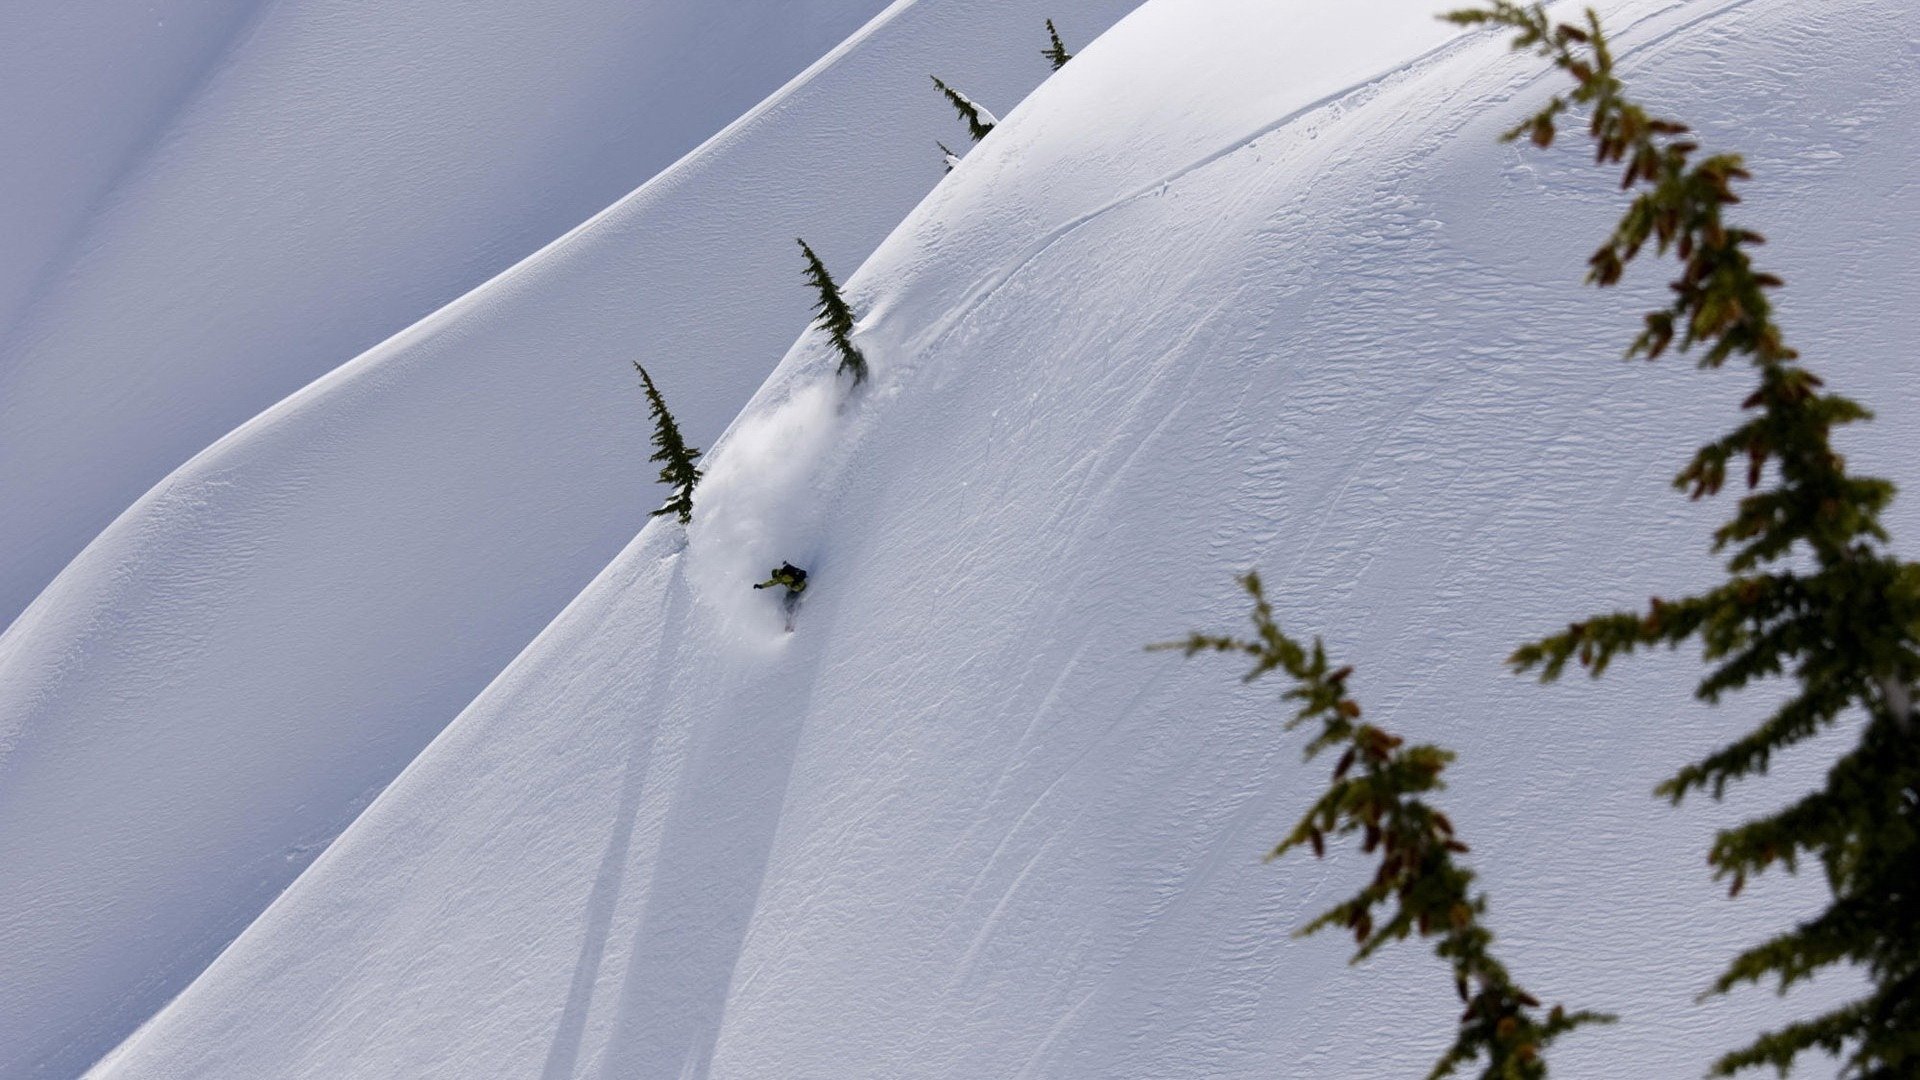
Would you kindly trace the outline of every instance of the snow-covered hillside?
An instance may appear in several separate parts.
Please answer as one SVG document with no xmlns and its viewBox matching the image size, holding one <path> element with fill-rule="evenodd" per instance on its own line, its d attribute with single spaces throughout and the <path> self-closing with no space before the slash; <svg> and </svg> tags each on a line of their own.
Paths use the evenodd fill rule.
<svg viewBox="0 0 1920 1080">
<path fill-rule="evenodd" d="M 0 626 L 11 620 L 98 531 L 174 467 L 262 409 L 459 296 L 626 193 L 765 97 L 884 7 L 883 0 L 704 1 L 559 0 L 480 12 L 460 0 L 339 0 L 285 5 L 246 0 L 64 0 L 4 5 L 0 17 L 0 305 L 0 591 Z"/>
<path fill-rule="evenodd" d="M 69 1075 L 92 1061 L 187 983 L 630 539 L 653 504 L 644 409 L 629 362 L 646 360 L 699 445 L 708 445 L 751 395 L 808 317 L 794 233 L 804 233 L 848 274 L 942 175 L 932 139 L 953 136 L 955 120 L 925 81 L 936 66 L 994 102 L 1013 101 L 1043 77 L 1041 7 L 1032 0 L 899 3 L 786 90 L 643 189 L 522 265 L 272 409 L 168 477 L 101 536 L 0 640 L 0 949 L 0 1075 Z M 212 324 L 189 335 L 265 325 L 302 341 L 270 376 L 290 388 L 378 334 L 389 309 L 330 279 L 398 244 L 428 244 L 379 271 L 435 304 L 534 222 L 558 232 L 611 198 L 618 174 L 580 163 L 588 152 L 641 161 L 706 110 L 713 130 L 752 100 L 741 95 L 828 50 L 817 34 L 860 4 L 703 4 L 576 4 L 579 24 L 514 46 L 512 26 L 491 19 L 394 29 L 420 10 L 277 6 L 284 48 L 247 38 L 248 89 L 234 89 L 220 155 L 182 136 L 164 144 L 169 168 L 221 174 L 233 153 L 272 157 L 273 198 L 338 193 L 308 144 L 247 127 L 243 117 L 337 91 L 359 112 L 393 110 L 336 169 L 365 173 L 448 154 L 425 176 L 406 171 L 389 182 L 427 185 L 412 203 L 366 192 L 335 204 L 343 214 L 398 218 L 368 232 L 301 218 L 284 224 L 330 241 L 326 256 L 287 267 L 345 335 L 312 335 L 297 311 L 229 289 L 194 289 Z M 155 344 L 139 358 L 167 394 L 113 399 L 60 432 L 101 451 L 86 467 L 120 459 L 164 471 L 167 455 L 131 452 L 147 436 L 113 418 L 119 408 L 203 445 L 264 402 L 164 373 L 166 356 L 254 366 L 259 356 L 237 346 L 199 352 L 167 322 L 121 313 Z M 0 436 L 35 448 L 0 456 L 33 491 L 0 505 L 0 523 L 50 541 L 78 523 L 82 483 L 38 437 L 63 409 L 17 380 L 0 397 Z M 477 101 L 420 95 L 443 68 L 492 67 L 503 50 L 516 59 Z M 325 42 L 384 33 L 385 79 L 326 65 Z M 1044 11 L 1089 37 L 1124 12 L 1127 0 L 1072 0 Z M 285 239 L 278 223 L 244 242 L 221 232 L 193 254 L 262 261 Z M 449 108 L 484 110 L 514 88 L 528 95 L 519 142 L 504 118 L 436 124 Z M 163 231 L 203 203 L 152 198 L 122 211 L 129 227 Z M 513 204 L 501 213 L 420 214 L 416 199 L 468 191 Z M 582 61 L 576 48 L 639 48 L 623 65 Z M 545 64 L 567 67 L 566 79 L 533 88 Z M 13 546 L 4 571 L 25 573 L 33 559 Z M 80 394 L 76 380 L 34 382 L 49 393 Z M 619 108 L 562 115 L 611 94 Z M 407 64 L 400 45 L 417 37 L 427 54 Z M 324 128 L 303 138 L 349 138 L 357 128 Z M 718 51 L 715 32 L 750 39 Z M 168 394 L 198 409 L 188 424 Z M 187 288 L 171 271 L 153 289 Z"/>
<path fill-rule="evenodd" d="M 1615 360 L 1659 274 L 1609 296 L 1576 283 L 1620 196 L 1577 144 L 1542 155 L 1493 141 L 1558 83 L 1495 37 L 1452 38 L 1423 0 L 1151 0 L 1008 114 L 1003 125 L 918 207 L 849 282 L 875 380 L 849 394 L 819 339 L 804 336 L 712 450 L 692 529 L 654 521 L 195 982 L 97 1070 L 97 1076 L 1354 1077 L 1419 1075 L 1456 1010 L 1443 975 L 1411 946 L 1350 970 L 1342 941 L 1288 938 L 1358 867 L 1258 861 L 1314 785 L 1269 689 L 1241 687 L 1234 669 L 1140 652 L 1142 643 L 1242 618 L 1230 573 L 1257 564 L 1291 625 L 1327 635 L 1375 716 L 1461 751 L 1448 801 L 1494 894 L 1494 919 L 1527 985 L 1625 1020 L 1566 1042 L 1556 1076 L 1694 1076 L 1713 1052 L 1792 1009 L 1761 993 L 1693 1003 L 1726 954 L 1806 906 L 1808 883 L 1768 882 L 1730 904 L 1700 867 L 1706 830 L 1739 809 L 1786 796 L 1819 765 L 1806 754 L 1722 808 L 1666 809 L 1647 792 L 1675 764 L 1739 726 L 1752 702 L 1715 712 L 1689 703 L 1690 657 L 1644 660 L 1604 683 L 1540 689 L 1501 671 L 1514 641 L 1592 608 L 1685 588 L 1711 571 L 1703 537 L 1721 509 L 1674 498 L 1665 477 L 1747 392 L 1742 375 Z M 637 425 L 606 311 L 673 276 L 597 237 L 673 198 L 683 215 L 768 192 L 694 160 L 525 267 L 247 426 L 108 532 L 0 644 L 10 744 L 5 840 L 38 822 L 43 866 L 126 891 L 166 873 L 200 905 L 266 894 L 226 861 L 341 808 L 284 788 L 313 781 L 332 799 L 391 755 L 322 752 L 376 738 L 381 703 L 427 722 L 405 692 L 444 702 L 529 620 L 574 564 L 525 555 L 568 538 L 590 551 L 634 519 L 581 508 L 640 475 L 635 463 L 564 481 L 590 451 L 521 468 L 489 443 L 588 445 L 577 429 Z M 1846 440 L 1851 461 L 1920 489 L 1910 443 L 1920 398 L 1899 315 L 1920 291 L 1916 165 L 1920 15 L 1900 0 L 1623 0 L 1605 5 L 1636 90 L 1752 160 L 1748 221 L 1770 235 L 1787 324 L 1817 368 L 1881 416 Z M 961 36 L 873 38 L 809 84 L 864 61 L 858 99 L 826 98 L 831 132 L 866 128 L 940 48 L 991 37 L 1011 53 L 1029 9 L 977 0 Z M 481 389 L 539 349 L 592 360 L 574 414 Z M 90 766 L 136 794 L 107 815 L 55 833 L 50 814 L 86 811 L 52 786 Z M 774 599 L 745 587 L 781 558 L 815 572 L 796 634 L 781 633 Z M 183 905 L 124 909 L 114 926 L 216 932 Z M 785 252 L 791 228 L 732 217 L 705 233 Z M 51 891 L 0 893 L 11 952 Z M 216 804 L 147 774 L 153 768 L 259 790 Z M 688 295 L 686 338 L 725 332 L 729 312 Z M 346 708 L 302 705 L 366 673 L 379 689 Z M 687 365 L 662 382 L 690 401 L 723 372 Z M 454 492 L 381 479 L 421 458 Z M 442 648 L 480 610 L 489 648 Z M 809 236 L 840 266 L 862 246 L 825 230 Z M 21 972 L 60 971 L 78 947 L 57 942 Z M 311 580 L 291 571 L 340 545 L 361 545 Z M 127 719 L 126 700 L 167 701 L 152 729 Z M 966 5 L 927 0 L 902 13 L 936 24 Z M 1920 512 L 1911 495 L 1892 520 L 1911 550 Z M 411 584 L 442 559 L 452 565 L 439 592 Z M 46 854 L 58 842 L 92 845 L 80 865 Z M 263 804 L 281 824 L 240 827 Z"/>
</svg>

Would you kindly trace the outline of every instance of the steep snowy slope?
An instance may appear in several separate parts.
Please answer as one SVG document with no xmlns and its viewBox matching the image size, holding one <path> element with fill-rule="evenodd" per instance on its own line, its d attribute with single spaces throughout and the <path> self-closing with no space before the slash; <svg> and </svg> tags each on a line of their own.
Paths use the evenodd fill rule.
<svg viewBox="0 0 1920 1080">
<path fill-rule="evenodd" d="M 477 12 L 458 0 L 337 0 L 280 5 L 236 0 L 0 4 L 0 193 L 0 366 L 0 627 L 4 627 L 95 534 L 170 470 L 263 408 L 465 292 L 626 193 L 765 97 L 885 6 L 883 0 L 647 0 L 570 0 Z"/>
<path fill-rule="evenodd" d="M 1131 0 L 947 0 L 896 6 L 829 62 L 638 193 L 510 273 L 269 411 L 171 476 L 104 533 L 0 640 L 0 982 L 0 1077 L 42 1066 L 53 1076 L 85 1066 L 187 983 L 630 539 L 656 501 L 644 409 L 629 362 L 646 360 L 698 445 L 707 445 L 756 389 L 808 317 L 794 234 L 806 233 L 845 275 L 941 177 L 932 141 L 958 125 L 925 80 L 936 67 L 1001 105 L 1040 81 L 1043 13 L 1088 36 L 1119 16 Z"/>
<path fill-rule="evenodd" d="M 1241 619 L 1230 571 L 1261 565 L 1290 623 L 1328 635 L 1376 716 L 1463 752 L 1449 800 L 1494 894 L 1495 920 L 1528 984 L 1626 1021 L 1567 1043 L 1556 1076 L 1682 1076 L 1784 1008 L 1768 995 L 1692 1004 L 1724 956 L 1807 903 L 1805 883 L 1772 882 L 1729 904 L 1699 864 L 1706 829 L 1740 807 L 1665 809 L 1647 791 L 1672 765 L 1740 725 L 1752 702 L 1716 713 L 1687 703 L 1691 658 L 1643 660 L 1604 684 L 1539 689 L 1500 671 L 1514 640 L 1596 606 L 1683 587 L 1710 572 L 1702 538 L 1719 510 L 1673 498 L 1664 480 L 1692 443 L 1733 416 L 1743 376 L 1615 361 L 1634 304 L 1659 293 L 1657 273 L 1619 296 L 1579 288 L 1580 261 L 1620 198 L 1576 144 L 1548 156 L 1494 145 L 1492 136 L 1558 84 L 1486 37 L 1446 45 L 1416 4 L 1153 0 L 1041 89 L 893 235 L 851 283 L 876 381 L 847 397 L 819 340 L 804 338 L 712 454 L 693 529 L 654 523 L 199 980 L 97 1072 L 101 1076 L 1346 1077 L 1419 1075 L 1456 1009 L 1443 976 L 1412 947 L 1348 970 L 1343 942 L 1285 936 L 1352 876 L 1354 860 L 1264 866 L 1257 860 L 1316 783 L 1269 692 L 1239 686 L 1233 669 L 1139 652 L 1140 643 Z M 1910 439 L 1920 395 L 1896 314 L 1916 291 L 1916 13 L 1900 0 L 1630 0 L 1607 5 L 1638 89 L 1753 158 L 1749 221 L 1770 234 L 1795 338 L 1824 374 L 1877 407 L 1881 421 L 1848 438 L 1851 460 L 1920 490 Z M 774 600 L 744 586 L 781 557 L 815 571 L 796 634 L 780 634 Z M 1804 754 L 1742 800 L 1783 797 L 1819 763 Z M 1911 494 L 1892 523 L 1911 544 L 1920 520 Z"/>
</svg>

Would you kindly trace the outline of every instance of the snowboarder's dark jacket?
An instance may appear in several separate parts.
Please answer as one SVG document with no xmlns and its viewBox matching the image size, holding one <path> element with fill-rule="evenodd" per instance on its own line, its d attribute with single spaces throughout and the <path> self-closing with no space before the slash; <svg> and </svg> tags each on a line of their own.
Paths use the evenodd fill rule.
<svg viewBox="0 0 1920 1080">
<path fill-rule="evenodd" d="M 784 584 L 792 594 L 798 594 L 806 589 L 807 572 L 784 561 L 780 568 L 773 571 L 769 580 L 755 585 L 755 590 Z"/>
</svg>

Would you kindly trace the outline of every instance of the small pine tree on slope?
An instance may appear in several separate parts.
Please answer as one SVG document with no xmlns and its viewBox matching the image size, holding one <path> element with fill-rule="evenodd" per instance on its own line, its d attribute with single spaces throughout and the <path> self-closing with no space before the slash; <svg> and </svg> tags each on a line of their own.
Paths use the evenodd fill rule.
<svg viewBox="0 0 1920 1080">
<path fill-rule="evenodd" d="M 1048 18 L 1046 25 L 1050 40 L 1050 44 L 1048 48 L 1042 51 L 1042 55 L 1051 62 L 1053 71 L 1058 72 L 1072 59 L 1072 55 L 1065 48 L 1052 20 Z"/>
<path fill-rule="evenodd" d="M 1649 241 L 1684 264 L 1669 307 L 1649 313 L 1628 358 L 1702 346 L 1701 368 L 1716 368 L 1738 356 L 1755 368 L 1759 385 L 1743 404 L 1752 417 L 1698 451 L 1673 482 L 1694 499 L 1714 495 L 1743 462 L 1746 491 L 1712 541 L 1727 557 L 1727 581 L 1699 595 L 1590 618 L 1515 652 L 1511 664 L 1553 680 L 1574 660 L 1597 678 L 1622 653 L 1699 638 L 1712 669 L 1695 691 L 1707 703 L 1768 676 L 1784 674 L 1796 684 L 1786 701 L 1749 733 L 1677 773 L 1657 790 L 1675 803 L 1697 790 L 1719 797 L 1732 781 L 1766 771 L 1774 754 L 1813 736 L 1850 713 L 1864 717 L 1857 742 L 1832 765 L 1824 786 L 1773 814 L 1719 832 L 1707 859 L 1736 895 L 1750 877 L 1780 864 L 1792 873 L 1801 857 L 1818 857 L 1832 894 L 1826 910 L 1738 956 L 1714 984 L 1713 993 L 1772 977 L 1783 990 L 1834 964 L 1860 968 L 1870 986 L 1866 996 L 1809 1020 L 1793 1023 L 1717 1060 L 1716 1076 L 1768 1065 L 1785 1075 L 1800 1054 L 1816 1048 L 1844 1059 L 1844 1074 L 1861 1078 L 1920 1077 L 1920 741 L 1913 710 L 1920 660 L 1920 567 L 1891 554 L 1880 516 L 1896 493 L 1889 480 L 1852 475 L 1830 441 L 1831 428 L 1871 418 L 1864 406 L 1829 391 L 1785 343 L 1765 291 L 1782 283 L 1753 269 L 1747 249 L 1763 238 L 1723 222 L 1723 207 L 1740 201 L 1731 186 L 1748 175 L 1738 155 L 1700 158 L 1684 124 L 1654 118 L 1626 99 L 1597 17 L 1589 11 L 1585 27 L 1553 23 L 1542 6 L 1497 1 L 1447 16 L 1455 23 L 1513 28 L 1516 48 L 1538 52 L 1574 78 L 1571 100 L 1586 109 L 1601 163 L 1624 164 L 1623 188 L 1640 190 L 1612 236 L 1590 258 L 1589 282 L 1610 287 Z M 1547 147 L 1569 102 L 1558 96 L 1508 135 Z"/>
<path fill-rule="evenodd" d="M 655 425 L 653 441 L 656 450 L 649 460 L 663 463 L 659 478 L 660 482 L 668 486 L 672 493 L 665 505 L 651 512 L 650 517 L 675 513 L 683 524 L 690 522 L 692 507 L 692 494 L 703 473 L 694 464 L 701 452 L 685 443 L 675 421 L 646 369 L 636 361 L 633 365 L 641 375 Z"/>
<path fill-rule="evenodd" d="M 854 314 L 822 262 L 802 238 L 798 242 L 808 263 L 807 278 L 817 292 L 815 325 L 827 331 L 839 355 L 839 364 L 835 373 L 843 374 L 851 370 L 856 386 L 867 378 L 868 368 L 864 356 L 852 342 L 855 320 Z"/>
<path fill-rule="evenodd" d="M 960 163 L 960 159 L 951 148 L 947 147 L 942 141 L 936 140 L 936 147 L 941 151 L 946 172 L 951 173 Z"/>
<path fill-rule="evenodd" d="M 941 93 L 948 99 L 960 117 L 967 123 L 971 137 L 976 142 L 983 140 L 998 123 L 998 119 L 990 112 L 934 75 L 932 80 Z"/>
</svg>

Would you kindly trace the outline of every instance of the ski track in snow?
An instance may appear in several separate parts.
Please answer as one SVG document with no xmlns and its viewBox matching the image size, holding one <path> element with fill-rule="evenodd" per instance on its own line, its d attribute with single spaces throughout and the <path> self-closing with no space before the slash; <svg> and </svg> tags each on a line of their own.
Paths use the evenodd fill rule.
<svg viewBox="0 0 1920 1080">
<path fill-rule="evenodd" d="M 1133 191 L 1070 220 L 1048 232 L 1014 262 L 974 288 L 947 316 L 937 321 L 910 351 L 917 353 L 935 350 L 951 335 L 960 320 L 988 302 L 1009 281 L 1055 245 L 1083 227 L 1124 206 L 1164 192 L 1179 181 L 1231 155 L 1242 152 L 1276 131 L 1323 113 L 1336 113 L 1360 104 L 1386 84 L 1398 79 L 1415 77 L 1423 70 L 1443 63 L 1463 50 L 1475 47 L 1488 32 L 1454 39 L 1379 75 L 1306 104 L 1216 149 Z M 1753 0 L 1728 0 L 1718 5 L 1671 2 L 1610 31 L 1622 61 L 1747 4 Z M 1698 7 L 1709 8 L 1642 41 L 1637 32 L 1649 22 Z M 1520 85 L 1521 90 L 1535 90 L 1560 75 L 1557 71 L 1548 71 Z"/>
</svg>

